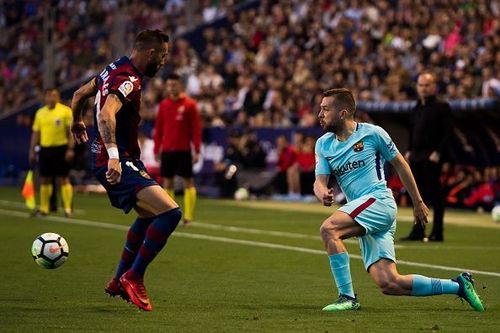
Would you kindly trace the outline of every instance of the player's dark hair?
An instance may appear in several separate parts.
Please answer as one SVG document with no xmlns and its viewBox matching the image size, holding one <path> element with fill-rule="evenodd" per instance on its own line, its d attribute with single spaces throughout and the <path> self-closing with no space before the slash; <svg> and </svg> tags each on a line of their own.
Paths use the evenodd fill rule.
<svg viewBox="0 0 500 333">
<path fill-rule="evenodd" d="M 163 43 L 169 42 L 169 36 L 160 30 L 156 29 L 157 30 L 151 30 L 147 29 L 149 30 L 144 30 L 139 33 L 136 37 L 134 43 L 134 49 L 140 50 L 153 48 L 156 49 L 160 48 Z"/>
<path fill-rule="evenodd" d="M 350 114 L 354 114 L 356 108 L 356 104 L 353 95 L 349 89 L 343 88 L 333 88 L 335 89 L 330 89 L 323 92 L 323 97 L 333 97 L 333 101 L 332 104 L 336 110 L 347 109 Z"/>
<path fill-rule="evenodd" d="M 178 81 L 180 80 L 180 76 L 178 74 L 172 73 L 167 76 L 167 80 L 174 80 Z"/>
</svg>

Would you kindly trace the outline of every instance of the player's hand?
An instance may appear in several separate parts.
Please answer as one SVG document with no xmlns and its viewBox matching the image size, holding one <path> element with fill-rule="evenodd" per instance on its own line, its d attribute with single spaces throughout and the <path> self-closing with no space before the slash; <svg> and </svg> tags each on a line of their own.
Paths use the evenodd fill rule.
<svg viewBox="0 0 500 333">
<path fill-rule="evenodd" d="M 31 150 L 30 149 L 29 156 L 29 163 L 32 168 L 35 165 L 36 161 L 36 155 L 35 151 Z"/>
<path fill-rule="evenodd" d="M 440 159 L 440 155 L 437 151 L 433 151 L 429 156 L 429 161 L 430 161 L 434 163 L 438 163 Z"/>
<path fill-rule="evenodd" d="M 196 153 L 193 153 L 192 158 L 192 164 L 196 164 L 199 160 L 200 158 L 200 154 Z"/>
<path fill-rule="evenodd" d="M 420 201 L 415 204 L 414 205 L 414 210 L 415 224 L 419 223 L 423 226 L 425 226 L 428 222 L 427 218 L 429 213 L 429 209 L 428 208 L 423 201 L 420 200 Z"/>
<path fill-rule="evenodd" d="M 71 126 L 71 131 L 73 135 L 74 139 L 77 144 L 84 143 L 88 141 L 88 136 L 86 131 L 86 127 L 83 121 L 79 121 L 77 122 L 73 122 Z"/>
<path fill-rule="evenodd" d="M 75 155 L 74 151 L 71 147 L 70 149 L 67 149 L 65 154 L 65 158 L 66 162 L 70 162 L 74 159 L 74 155 Z"/>
<path fill-rule="evenodd" d="M 323 193 L 322 200 L 323 205 L 328 207 L 332 205 L 333 201 L 333 188 L 329 188 L 326 192 Z"/>
<path fill-rule="evenodd" d="M 109 159 L 108 162 L 108 169 L 106 173 L 106 178 L 108 182 L 112 185 L 118 184 L 121 180 L 121 176 L 122 172 L 121 165 L 119 159 Z"/>
<path fill-rule="evenodd" d="M 408 162 L 409 162 L 411 156 L 411 152 L 409 151 L 407 151 L 404 155 L 404 159 Z"/>
</svg>

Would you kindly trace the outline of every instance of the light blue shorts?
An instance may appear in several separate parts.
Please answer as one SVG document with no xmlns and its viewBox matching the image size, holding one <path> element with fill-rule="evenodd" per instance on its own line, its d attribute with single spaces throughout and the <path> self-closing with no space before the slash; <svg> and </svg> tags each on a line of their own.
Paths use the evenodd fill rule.
<svg viewBox="0 0 500 333">
<path fill-rule="evenodd" d="M 396 262 L 396 258 L 394 246 L 394 236 L 396 229 L 396 221 L 397 207 L 394 199 L 390 191 L 379 191 L 366 195 L 349 202 L 338 210 L 346 213 L 364 228 L 366 231 L 365 235 L 358 238 L 360 243 L 361 253 L 365 268 L 367 271 L 372 264 L 383 258 Z"/>
</svg>

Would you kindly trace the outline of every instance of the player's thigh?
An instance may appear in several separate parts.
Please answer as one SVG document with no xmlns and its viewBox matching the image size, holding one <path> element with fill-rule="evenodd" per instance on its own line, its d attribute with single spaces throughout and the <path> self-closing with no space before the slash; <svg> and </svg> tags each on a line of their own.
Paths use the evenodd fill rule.
<svg viewBox="0 0 500 333">
<path fill-rule="evenodd" d="M 138 192 L 137 191 L 136 198 L 137 198 L 136 205 L 140 210 L 144 214 L 144 212 L 148 212 L 154 216 L 161 214 L 174 208 L 179 208 L 178 204 L 158 185 L 151 186 L 145 187 Z"/>
<path fill-rule="evenodd" d="M 338 238 L 343 239 L 353 237 L 361 236 L 365 234 L 365 229 L 346 213 L 338 210 L 324 221 L 320 229 L 322 236 L 334 234 Z"/>
</svg>

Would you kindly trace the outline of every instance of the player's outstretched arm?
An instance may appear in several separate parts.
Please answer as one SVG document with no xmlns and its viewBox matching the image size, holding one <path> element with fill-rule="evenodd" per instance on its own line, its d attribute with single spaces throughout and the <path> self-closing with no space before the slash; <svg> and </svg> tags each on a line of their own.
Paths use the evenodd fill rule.
<svg viewBox="0 0 500 333">
<path fill-rule="evenodd" d="M 324 206 L 331 206 L 333 202 L 333 189 L 327 187 L 329 178 L 329 175 L 317 175 L 313 186 L 314 192 L 317 198 L 322 202 Z"/>
<path fill-rule="evenodd" d="M 103 107 L 97 115 L 98 129 L 107 150 L 109 159 L 108 162 L 108 169 L 106 173 L 106 177 L 108 182 L 113 185 L 119 183 L 121 179 L 121 165 L 120 167 L 118 148 L 116 142 L 116 114 L 122 106 L 122 102 L 118 96 L 112 93 L 107 96 L 107 97 Z"/>
<path fill-rule="evenodd" d="M 71 127 L 71 131 L 76 143 L 83 143 L 88 141 L 88 136 L 86 132 L 86 127 L 83 121 L 82 117 L 85 104 L 88 98 L 92 97 L 97 93 L 97 89 L 96 85 L 95 78 L 94 78 L 88 82 L 75 91 L 72 99 L 71 106 L 73 113 L 73 121 Z"/>
<path fill-rule="evenodd" d="M 414 223 L 420 223 L 424 225 L 428 223 L 427 218 L 429 210 L 423 201 L 412 173 L 410 168 L 408 164 L 401 154 L 399 152 L 394 159 L 390 161 L 393 166 L 398 174 L 402 182 L 409 194 L 412 200 L 414 209 L 414 214 L 416 219 Z"/>
</svg>

